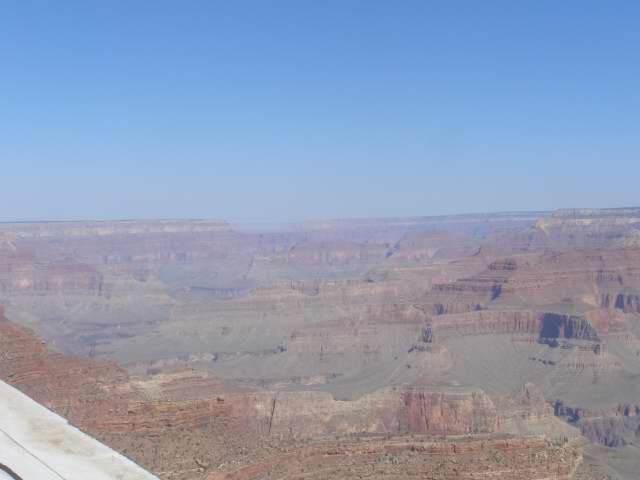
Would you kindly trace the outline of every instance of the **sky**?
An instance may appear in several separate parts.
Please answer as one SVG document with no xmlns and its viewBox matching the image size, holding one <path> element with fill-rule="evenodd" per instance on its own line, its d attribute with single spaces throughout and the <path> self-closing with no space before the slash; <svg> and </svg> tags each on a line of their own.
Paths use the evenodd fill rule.
<svg viewBox="0 0 640 480">
<path fill-rule="evenodd" d="M 153 0 L 67 0 L 63 1 L 4 0 L 0 17 L 0 220 L 156 218 L 222 218 L 239 221 L 282 221 L 320 218 L 449 214 L 467 212 L 640 205 L 640 1 L 612 1 L 312 0 Z"/>
</svg>

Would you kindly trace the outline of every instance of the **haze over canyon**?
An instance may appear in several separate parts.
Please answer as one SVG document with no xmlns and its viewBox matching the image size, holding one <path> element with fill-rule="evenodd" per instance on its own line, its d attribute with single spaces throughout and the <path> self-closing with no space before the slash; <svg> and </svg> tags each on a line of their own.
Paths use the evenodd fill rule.
<svg viewBox="0 0 640 480">
<path fill-rule="evenodd" d="M 0 378 L 164 480 L 344 478 L 399 479 L 634 479 L 640 452 L 640 208 L 572 210 L 402 218 L 352 219 L 283 224 L 234 224 L 219 220 L 158 220 L 0 223 Z"/>
</svg>

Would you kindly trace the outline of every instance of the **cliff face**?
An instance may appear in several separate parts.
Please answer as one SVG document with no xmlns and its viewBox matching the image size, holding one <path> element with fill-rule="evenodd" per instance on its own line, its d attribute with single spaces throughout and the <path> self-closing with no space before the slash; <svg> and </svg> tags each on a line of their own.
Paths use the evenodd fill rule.
<svg viewBox="0 0 640 480">
<path fill-rule="evenodd" d="M 280 392 L 276 394 L 261 394 L 253 398 L 246 414 L 261 433 L 310 437 L 332 434 L 386 434 L 401 433 L 458 434 L 496 431 L 499 421 L 492 402 L 482 391 L 443 391 L 422 387 L 409 387 L 393 389 L 384 389 L 351 401 L 334 400 L 327 392 Z"/>
<path fill-rule="evenodd" d="M 437 339 L 445 338 L 449 336 L 484 334 L 513 334 L 518 333 L 535 335 L 540 333 L 544 314 L 530 311 L 478 311 L 469 313 L 444 315 L 432 317 L 427 328 L 431 336 Z"/>
<path fill-rule="evenodd" d="M 601 298 L 602 298 L 601 303 L 603 307 L 607 308 L 612 307 L 621 310 L 625 313 L 640 313 L 640 295 L 633 293 L 604 293 Z"/>
<path fill-rule="evenodd" d="M 555 414 L 566 419 L 572 424 L 579 428 L 582 434 L 593 442 L 609 447 L 623 447 L 627 445 L 637 445 L 640 441 L 640 403 L 613 404 L 607 408 L 599 408 L 595 409 L 566 404 L 558 399 L 554 404 Z"/>
<path fill-rule="evenodd" d="M 98 362 L 90 359 L 74 358 L 50 351 L 31 331 L 14 325 L 5 318 L 2 307 L 0 307 L 0 377 L 47 407 L 81 426 L 95 422 L 100 418 L 126 416 L 129 403 L 134 397 L 128 374 L 114 363 L 108 362 Z"/>
<path fill-rule="evenodd" d="M 616 308 L 629 312 L 637 312 L 636 297 L 640 290 L 640 250 L 631 248 L 617 248 L 597 250 L 572 250 L 564 252 L 549 252 L 534 256 L 527 255 L 518 260 L 509 257 L 497 259 L 476 275 L 441 284 L 435 283 L 432 289 L 422 298 L 425 302 L 449 306 L 443 313 L 458 313 L 486 308 L 536 306 L 553 305 L 586 309 L 597 307 Z"/>
<path fill-rule="evenodd" d="M 593 251 L 571 251 L 560 253 L 550 253 L 542 256 L 537 260 L 518 269 L 502 287 L 500 302 L 504 303 L 515 302 L 534 304 L 566 303 L 568 300 L 593 306 L 600 306 L 602 295 L 609 295 L 609 302 L 619 294 L 636 292 L 640 286 L 640 252 L 636 249 L 609 249 Z"/>
<path fill-rule="evenodd" d="M 526 310 L 484 310 L 468 313 L 443 315 L 430 317 L 426 324 L 425 331 L 431 342 L 451 337 L 466 335 L 482 335 L 515 334 L 530 335 L 540 341 L 547 341 L 561 339 L 571 339 L 600 342 L 601 338 L 610 335 L 629 335 L 629 330 L 623 316 L 619 311 L 603 309 L 590 311 L 584 315 L 572 315 Z"/>
<path fill-rule="evenodd" d="M 98 361 L 93 359 L 69 357 L 48 349 L 43 342 L 29 330 L 14 325 L 5 318 L 0 307 L 0 378 L 22 391 L 40 403 L 66 418 L 79 427 L 92 433 L 144 431 L 157 434 L 167 428 L 195 426 L 208 421 L 210 416 L 219 415 L 215 402 L 189 401 L 164 402 L 160 401 L 145 401 L 144 397 L 135 387 L 126 371 L 113 362 Z"/>
</svg>

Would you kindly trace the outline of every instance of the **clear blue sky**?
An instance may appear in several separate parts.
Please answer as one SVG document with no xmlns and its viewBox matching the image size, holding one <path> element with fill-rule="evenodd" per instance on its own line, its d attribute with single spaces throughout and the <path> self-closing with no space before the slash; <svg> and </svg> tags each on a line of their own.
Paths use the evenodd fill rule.
<svg viewBox="0 0 640 480">
<path fill-rule="evenodd" d="M 640 1 L 574 1 L 282 0 L 168 1 L 116 0 L 48 1 L 6 0 L 0 18 L 0 219 L 163 217 L 220 217 L 245 220 L 278 220 L 325 217 L 407 215 L 581 206 L 618 206 L 640 203 Z"/>
</svg>

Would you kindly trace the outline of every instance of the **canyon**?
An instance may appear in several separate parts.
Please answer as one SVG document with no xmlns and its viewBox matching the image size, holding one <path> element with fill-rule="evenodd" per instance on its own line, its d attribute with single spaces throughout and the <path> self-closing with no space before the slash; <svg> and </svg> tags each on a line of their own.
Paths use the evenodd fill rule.
<svg viewBox="0 0 640 480">
<path fill-rule="evenodd" d="M 640 446 L 640 341 L 640 209 L 627 208 L 381 219 L 332 220 L 289 224 L 236 224 L 218 220 L 2 223 L 0 231 L 0 378 L 160 477 L 166 480 L 304 478 L 407 478 L 620 479 L 633 479 Z"/>
</svg>

